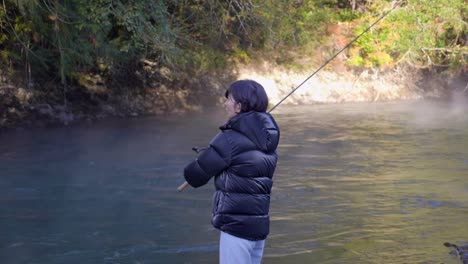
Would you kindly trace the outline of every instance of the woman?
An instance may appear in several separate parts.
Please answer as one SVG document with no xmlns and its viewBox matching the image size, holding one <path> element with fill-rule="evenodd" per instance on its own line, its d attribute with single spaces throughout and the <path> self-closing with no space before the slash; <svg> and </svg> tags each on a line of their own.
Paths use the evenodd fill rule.
<svg viewBox="0 0 468 264">
<path fill-rule="evenodd" d="M 276 151 L 280 136 L 279 128 L 271 115 L 265 112 L 268 106 L 268 98 L 263 87 L 255 81 L 249 80 L 241 80 L 233 83 L 225 93 L 226 100 L 224 105 L 229 119 L 226 124 L 220 127 L 221 132 L 214 137 L 208 148 L 201 153 L 196 160 L 187 165 L 184 170 L 184 177 L 189 184 L 194 187 L 199 187 L 205 185 L 214 175 L 216 191 L 213 198 L 212 211 L 212 225 L 221 231 L 220 240 L 220 263 L 260 263 L 266 238 L 269 232 L 269 214 L 270 194 L 273 183 L 272 179 L 278 159 Z"/>
</svg>

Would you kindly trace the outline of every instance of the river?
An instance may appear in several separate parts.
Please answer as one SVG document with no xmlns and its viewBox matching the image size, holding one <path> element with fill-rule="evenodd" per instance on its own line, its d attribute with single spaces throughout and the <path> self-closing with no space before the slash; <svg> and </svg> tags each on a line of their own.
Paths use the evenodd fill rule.
<svg viewBox="0 0 468 264">
<path fill-rule="evenodd" d="M 271 232 L 266 244 L 263 263 L 461 263 L 442 245 L 445 241 L 462 244 L 468 242 L 468 105 L 447 102 L 407 101 L 403 102 L 331 104 L 303 106 L 281 106 L 273 113 L 281 129 L 278 163 L 271 200 Z M 84 124 L 67 127 L 9 131 L 0 135 L 0 264 L 107 263 L 217 263 L 219 232 L 210 225 L 210 203 L 214 188 L 212 182 L 198 189 L 188 188 L 179 194 L 176 189 L 183 181 L 182 168 L 197 155 L 191 150 L 192 146 L 204 147 L 215 134 L 223 119 L 222 114 L 205 113 L 124 120 L 110 120 L 94 124 Z"/>
</svg>

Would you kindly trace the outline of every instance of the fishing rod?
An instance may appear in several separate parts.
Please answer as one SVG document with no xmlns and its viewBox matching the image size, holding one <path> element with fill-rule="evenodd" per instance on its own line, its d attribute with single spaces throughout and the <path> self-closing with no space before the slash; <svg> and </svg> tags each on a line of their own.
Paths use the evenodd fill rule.
<svg viewBox="0 0 468 264">
<path fill-rule="evenodd" d="M 386 12 L 381 16 L 373 23 L 357 36 L 346 45 L 323 64 L 310 75 L 301 83 L 284 97 L 267 112 L 270 113 L 274 110 L 284 101 L 290 96 L 304 84 L 333 60 L 341 53 L 348 48 L 355 42 L 363 35 L 366 33 L 389 14 L 393 11 L 400 5 L 398 1 L 391 9 Z M 183 191 L 188 185 L 188 181 L 186 181 L 178 187 L 177 190 L 179 192 Z M 198 150 L 198 148 L 192 148 L 196 152 L 198 153 L 202 150 Z"/>
</svg>

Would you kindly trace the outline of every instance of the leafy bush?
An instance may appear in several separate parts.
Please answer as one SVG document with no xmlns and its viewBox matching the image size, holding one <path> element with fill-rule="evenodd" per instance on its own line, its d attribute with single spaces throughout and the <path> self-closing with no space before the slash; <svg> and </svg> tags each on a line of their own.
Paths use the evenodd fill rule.
<svg viewBox="0 0 468 264">
<path fill-rule="evenodd" d="M 356 45 L 361 51 L 351 54 L 350 65 L 373 67 L 385 65 L 391 66 L 399 62 L 405 62 L 417 67 L 426 67 L 439 66 L 448 67 L 460 64 L 466 56 L 468 51 L 464 43 L 466 36 L 467 22 L 466 24 L 467 10 L 466 3 L 462 0 L 433 1 L 429 0 L 413 0 L 397 8 L 384 20 L 357 41 Z M 358 25 L 355 29 L 355 34 L 359 34 L 381 14 L 374 16 L 369 12 L 358 20 Z M 382 9 L 389 9 L 388 3 L 382 2 Z M 362 60 L 356 59 L 356 56 L 362 57 Z"/>
</svg>

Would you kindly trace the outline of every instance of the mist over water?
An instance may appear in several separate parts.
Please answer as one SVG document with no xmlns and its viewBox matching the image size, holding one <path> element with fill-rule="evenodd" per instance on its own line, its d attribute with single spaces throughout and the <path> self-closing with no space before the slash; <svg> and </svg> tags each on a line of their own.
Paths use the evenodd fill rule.
<svg viewBox="0 0 468 264">
<path fill-rule="evenodd" d="M 445 241 L 462 244 L 468 242 L 468 226 L 465 219 L 468 214 L 468 118 L 467 103 L 461 102 L 428 102 L 424 101 L 297 106 L 280 106 L 273 113 L 281 129 L 280 158 L 274 180 L 271 209 L 271 231 L 265 250 L 264 263 L 459 263 L 441 243 Z M 109 121 L 98 125 L 10 132 L 0 135 L 0 263 L 217 263 L 219 232 L 210 225 L 212 182 L 199 189 L 188 188 L 180 194 L 174 190 L 183 182 L 182 169 L 195 155 L 191 146 L 204 147 L 217 132 L 217 127 L 223 123 L 222 108 L 219 113 Z"/>
</svg>

